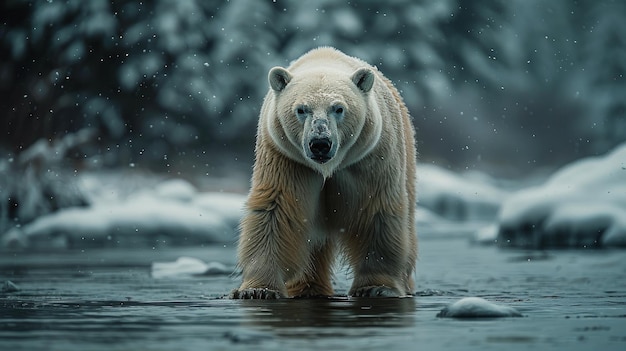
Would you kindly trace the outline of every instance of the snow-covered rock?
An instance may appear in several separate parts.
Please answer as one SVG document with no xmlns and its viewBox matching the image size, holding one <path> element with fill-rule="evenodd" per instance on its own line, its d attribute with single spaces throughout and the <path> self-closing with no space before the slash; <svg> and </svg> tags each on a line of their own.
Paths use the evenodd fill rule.
<svg viewBox="0 0 626 351">
<path fill-rule="evenodd" d="M 46 248 L 50 247 L 65 248 L 123 246 L 148 246 L 190 245 L 219 242 L 233 242 L 236 238 L 236 227 L 245 199 L 244 195 L 223 193 L 211 194 L 198 194 L 191 184 L 181 180 L 170 180 L 158 185 L 153 190 L 144 189 L 114 201 L 107 200 L 82 208 L 69 208 L 41 217 L 23 226 L 14 228 L 0 237 L 0 245 L 4 247 L 35 247 Z"/>
<path fill-rule="evenodd" d="M 437 315 L 437 317 L 459 318 L 488 318 L 511 317 L 520 317 L 523 315 L 513 307 L 496 304 L 478 297 L 467 297 L 453 303 L 441 310 Z"/>
<path fill-rule="evenodd" d="M 606 156 L 589 158 L 577 161 L 559 170 L 543 185 L 518 192 L 505 202 L 500 214 L 497 241 L 499 245 L 530 248 L 562 247 L 582 248 L 612 246 L 626 246 L 626 144 L 622 144 Z"/>
<path fill-rule="evenodd" d="M 447 219 L 462 221 L 472 220 L 485 221 L 493 220 L 497 215 L 502 202 L 507 197 L 508 192 L 494 185 L 487 176 L 477 173 L 457 174 L 431 164 L 418 164 L 418 204 Z"/>
</svg>

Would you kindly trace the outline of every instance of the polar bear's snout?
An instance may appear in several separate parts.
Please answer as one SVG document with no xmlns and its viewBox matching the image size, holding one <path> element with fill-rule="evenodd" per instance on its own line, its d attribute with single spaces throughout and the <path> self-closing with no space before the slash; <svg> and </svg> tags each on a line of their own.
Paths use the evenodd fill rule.
<svg viewBox="0 0 626 351">
<path fill-rule="evenodd" d="M 335 154 L 335 148 L 333 148 L 333 144 L 332 135 L 328 119 L 324 118 L 316 118 L 312 120 L 307 140 L 308 141 L 305 145 L 307 156 L 316 162 L 323 164 L 330 160 Z"/>
</svg>

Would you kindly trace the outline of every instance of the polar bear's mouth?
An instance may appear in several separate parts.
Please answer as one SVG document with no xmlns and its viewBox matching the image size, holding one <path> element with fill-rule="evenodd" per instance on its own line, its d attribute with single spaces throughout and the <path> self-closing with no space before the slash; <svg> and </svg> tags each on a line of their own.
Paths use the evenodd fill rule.
<svg viewBox="0 0 626 351">
<path fill-rule="evenodd" d="M 313 160 L 318 163 L 322 164 L 327 162 L 333 157 L 332 146 L 332 141 L 327 138 L 315 138 L 310 141 L 308 145 L 308 156 Z"/>
</svg>

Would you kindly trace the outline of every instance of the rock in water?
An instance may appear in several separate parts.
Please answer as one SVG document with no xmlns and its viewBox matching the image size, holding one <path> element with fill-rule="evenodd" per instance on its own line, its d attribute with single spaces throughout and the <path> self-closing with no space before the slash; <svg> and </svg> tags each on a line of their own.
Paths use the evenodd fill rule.
<svg viewBox="0 0 626 351">
<path fill-rule="evenodd" d="M 438 313 L 436 317 L 461 318 L 489 318 L 512 317 L 522 317 L 521 313 L 512 307 L 499 305 L 478 297 L 467 297 L 451 304 Z"/>
</svg>

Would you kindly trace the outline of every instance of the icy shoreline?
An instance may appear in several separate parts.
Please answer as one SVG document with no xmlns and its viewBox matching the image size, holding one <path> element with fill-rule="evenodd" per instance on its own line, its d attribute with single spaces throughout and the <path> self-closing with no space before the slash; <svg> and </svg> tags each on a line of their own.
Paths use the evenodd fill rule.
<svg viewBox="0 0 626 351">
<path fill-rule="evenodd" d="M 477 174 L 459 174 L 428 164 L 418 164 L 418 181 L 419 204 L 416 219 L 419 236 L 451 235 L 469 238 L 478 243 L 529 249 L 626 247 L 626 143 L 605 156 L 576 161 L 557 172 L 542 185 L 517 191 L 513 193 L 496 185 L 488 176 Z M 0 249 L 58 249 L 96 247 L 141 247 L 180 246 L 219 243 L 234 243 L 237 239 L 237 226 L 242 213 L 246 195 L 222 192 L 201 192 L 188 182 L 181 179 L 159 180 L 152 179 L 130 191 L 126 181 L 105 181 L 91 175 L 83 178 L 80 184 L 91 200 L 91 206 L 66 208 L 38 218 L 31 222 L 13 228 L 0 236 Z"/>
</svg>

